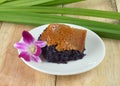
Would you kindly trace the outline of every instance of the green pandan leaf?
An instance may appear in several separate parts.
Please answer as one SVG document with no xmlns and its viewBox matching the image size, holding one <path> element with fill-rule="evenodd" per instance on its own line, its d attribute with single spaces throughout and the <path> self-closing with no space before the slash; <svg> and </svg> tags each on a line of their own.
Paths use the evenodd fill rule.
<svg viewBox="0 0 120 86">
<path fill-rule="evenodd" d="M 6 1 L 8 0 L 0 0 L 0 4 Z"/>
<path fill-rule="evenodd" d="M 0 19 L 1 21 L 10 22 L 18 23 L 22 24 L 37 25 L 52 23 L 70 23 L 80 25 L 86 27 L 87 27 L 92 30 L 94 31 L 103 37 L 113 38 L 116 39 L 120 39 L 120 25 L 107 23 L 99 22 L 90 20 L 82 19 L 68 17 L 62 16 L 53 15 L 45 14 L 34 13 L 22 12 L 24 13 L 20 12 L 0 12 Z M 111 33 L 112 35 L 112 36 L 110 35 Z"/>
<path fill-rule="evenodd" d="M 62 5 L 67 4 L 76 2 L 85 1 L 83 0 L 55 0 L 53 1 L 52 1 L 40 4 L 40 5 L 47 6 L 52 6 L 59 5 L 64 4 Z"/>
<path fill-rule="evenodd" d="M 64 14 L 75 15 L 90 16 L 96 17 L 107 18 L 120 20 L 120 13 L 118 12 L 106 11 L 94 10 L 90 9 L 76 8 L 67 8 L 53 7 L 0 7 L 0 11 L 9 11 L 20 12 L 18 11 L 25 12 L 33 12 L 40 13 L 55 14 Z"/>
<path fill-rule="evenodd" d="M 1 6 L 18 6 L 16 7 L 25 6 L 31 6 L 41 4 L 47 2 L 52 1 L 54 0 L 16 0 L 12 1 L 1 4 Z"/>
</svg>

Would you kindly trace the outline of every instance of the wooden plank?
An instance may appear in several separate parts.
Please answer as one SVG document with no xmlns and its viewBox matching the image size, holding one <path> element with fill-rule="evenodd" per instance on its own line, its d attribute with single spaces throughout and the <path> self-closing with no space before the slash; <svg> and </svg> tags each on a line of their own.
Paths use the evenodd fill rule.
<svg viewBox="0 0 120 86">
<path fill-rule="evenodd" d="M 13 25 L 11 24 L 12 25 L 8 24 L 3 24 L 2 28 L 1 26 L 0 35 L 0 66 L 1 66 L 1 62 L 2 64 L 4 58 L 3 58 L 7 49 L 7 47 L 9 44 L 10 39 L 7 37 L 10 37 L 10 33 L 14 30 L 11 30 Z M 3 27 L 6 26 L 5 28 Z M 3 46 L 3 44 L 4 44 L 4 45 Z M 2 67 L 0 67 L 0 68 L 1 68 Z"/>
<path fill-rule="evenodd" d="M 115 0 L 116 2 L 118 12 L 120 12 L 120 0 Z"/>
<path fill-rule="evenodd" d="M 0 86 L 19 86 L 17 85 L 24 86 L 54 86 L 55 84 L 55 76 L 42 73 L 43 72 L 39 72 L 35 70 L 34 70 L 26 65 L 22 60 L 18 58 L 18 54 L 16 49 L 13 46 L 14 43 L 18 41 L 19 41 L 20 37 L 21 39 L 21 34 L 24 29 L 29 30 L 31 30 L 33 27 L 21 25 L 11 24 L 4 23 L 1 28 L 0 33 Z"/>
<path fill-rule="evenodd" d="M 1 21 L 0 24 L 0 28 L 1 30 L 2 23 Z"/>
<path fill-rule="evenodd" d="M 120 78 L 119 80 L 120 72 L 120 57 L 119 59 L 120 55 L 120 40 L 104 39 L 103 38 L 106 48 L 106 53 L 105 58 L 101 64 L 95 68 L 90 71 L 89 71 L 81 74 L 69 76 L 57 76 L 56 85 L 57 86 L 67 86 L 65 85 L 70 86 L 119 86 L 120 84 Z M 110 0 L 86 0 L 88 1 L 79 2 L 81 3 L 76 3 L 64 6 L 67 7 L 75 7 L 79 8 L 79 7 L 83 8 L 87 8 L 96 9 L 105 10 L 116 11 L 112 1 L 110 3 Z M 116 21 L 105 19 L 99 19 L 100 21 L 104 21 L 111 22 L 115 23 Z M 98 20 L 97 18 L 89 17 L 81 17 L 83 18 L 92 19 L 90 18 L 97 20 Z M 119 0 L 116 1 L 119 1 L 120 2 Z"/>
</svg>

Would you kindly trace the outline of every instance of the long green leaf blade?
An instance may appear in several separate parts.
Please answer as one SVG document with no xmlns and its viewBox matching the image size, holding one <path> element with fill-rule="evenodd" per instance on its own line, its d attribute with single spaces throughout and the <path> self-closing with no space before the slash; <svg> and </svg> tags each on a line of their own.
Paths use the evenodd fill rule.
<svg viewBox="0 0 120 86">
<path fill-rule="evenodd" d="M 109 37 L 109 38 L 112 36 L 108 36 L 111 34 L 112 34 L 115 36 L 111 38 L 118 39 L 120 39 L 120 25 L 106 23 L 93 21 L 84 19 L 80 19 L 68 17 L 61 16 L 51 15 L 43 14 L 33 13 L 29 13 L 23 12 L 25 13 L 17 12 L 0 12 L 0 20 L 2 21 L 11 22 L 24 24 L 35 25 L 45 24 L 52 23 L 70 23 L 80 25 L 86 27 L 91 27 L 89 28 L 97 33 L 102 34 L 100 33 L 105 33 L 105 34 L 101 36 L 105 37 Z M 106 34 L 110 34 L 108 35 Z"/>
<path fill-rule="evenodd" d="M 52 6 L 64 4 L 75 3 L 73 2 L 85 1 L 83 0 L 54 0 L 54 1 L 43 3 L 39 5 L 50 6 Z"/>
<path fill-rule="evenodd" d="M 104 31 L 104 27 L 108 27 L 106 29 L 110 30 L 111 29 L 112 30 L 114 28 L 118 30 L 120 30 L 120 25 L 106 23 L 89 20 L 83 19 L 74 18 L 62 16 L 51 15 L 45 14 L 32 13 L 24 12 L 0 12 L 0 17 L 5 19 L 5 21 L 6 19 L 7 21 L 10 17 L 16 17 L 17 15 L 18 20 L 20 18 L 21 19 L 20 17 L 24 17 L 22 19 L 24 19 L 23 22 L 29 19 L 30 20 L 29 18 L 31 17 L 32 18 L 35 20 L 35 19 L 40 20 L 38 19 L 49 20 L 57 22 L 61 22 L 62 21 L 68 23 L 66 22 L 70 23 L 74 22 L 72 23 L 78 23 L 79 24 L 80 23 L 82 25 L 91 26 L 89 27 L 96 26 L 101 27 L 102 30 L 102 27 Z M 8 18 L 8 19 L 7 19 L 7 17 L 8 16 L 11 16 L 9 17 Z M 11 22 L 13 20 L 12 18 Z M 14 20 L 16 20 L 15 18 Z"/>
<path fill-rule="evenodd" d="M 120 13 L 118 12 L 105 11 L 95 10 L 90 9 L 76 8 L 67 8 L 53 7 L 0 7 L 0 11 L 16 11 L 20 12 L 18 11 L 25 12 L 35 12 L 39 13 L 37 12 L 41 13 L 54 14 L 64 14 L 75 15 L 90 16 L 96 17 L 107 18 L 120 20 Z"/>
<path fill-rule="evenodd" d="M 110 33 L 108 33 L 100 30 L 102 29 L 98 27 L 92 27 L 86 26 L 86 28 L 88 28 L 94 31 L 94 30 L 92 29 L 96 29 L 95 32 L 100 36 L 106 38 L 116 39 L 120 39 L 120 34 Z"/>
<path fill-rule="evenodd" d="M 0 0 L 0 4 L 6 1 L 8 0 Z"/>
<path fill-rule="evenodd" d="M 3 4 L 0 6 L 18 6 L 16 7 L 23 6 L 31 6 L 41 4 L 47 2 L 52 1 L 54 0 L 14 0 L 16 1 L 11 1 Z"/>
<path fill-rule="evenodd" d="M 63 22 L 61 21 L 68 23 L 77 23 L 82 25 L 91 26 L 89 27 L 96 26 L 101 27 L 101 29 L 102 31 L 108 29 L 109 30 L 113 30 L 113 28 L 118 29 L 116 30 L 120 30 L 120 25 L 112 24 L 101 22 L 89 20 L 83 19 L 74 18 L 62 16 L 53 15 L 43 14 L 34 13 L 22 12 L 0 12 L 0 17 L 6 20 L 8 20 L 10 18 L 12 22 L 13 18 L 12 20 L 11 17 L 17 17 L 18 19 L 22 19 L 21 18 L 25 20 L 22 20 L 23 22 L 29 19 L 30 20 L 33 20 L 28 18 L 34 18 L 32 19 L 37 20 L 41 19 L 50 21 L 50 20 L 54 22 L 54 23 L 57 22 L 58 23 L 59 22 Z M 14 18 L 15 21 L 17 19 Z M 103 28 L 108 27 L 105 29 Z M 7 17 L 8 15 L 8 19 Z M 33 21 L 29 21 L 31 22 Z M 43 22 L 42 20 L 41 22 Z"/>
</svg>

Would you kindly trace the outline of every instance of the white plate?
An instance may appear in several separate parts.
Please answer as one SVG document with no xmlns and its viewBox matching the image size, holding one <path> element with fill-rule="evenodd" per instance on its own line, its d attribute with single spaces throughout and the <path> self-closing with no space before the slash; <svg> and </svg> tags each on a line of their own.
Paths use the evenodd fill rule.
<svg viewBox="0 0 120 86">
<path fill-rule="evenodd" d="M 66 64 L 61 64 L 46 62 L 37 63 L 32 61 L 31 62 L 27 62 L 23 60 L 27 65 L 36 70 L 46 73 L 56 75 L 70 75 L 82 73 L 90 70 L 94 68 L 99 64 L 100 64 L 103 59 L 104 59 L 105 53 L 105 47 L 103 41 L 101 39 L 96 33 L 92 32 L 92 31 L 80 26 L 71 24 L 65 24 L 70 26 L 72 27 L 82 29 L 86 29 L 87 31 L 87 35 L 85 45 L 86 51 L 85 49 L 86 56 L 82 59 L 74 61 L 70 61 Z M 33 29 L 33 30 L 30 31 L 30 32 L 35 38 L 37 40 L 39 36 L 48 25 L 47 23 L 47 25 L 43 25 Z"/>
</svg>

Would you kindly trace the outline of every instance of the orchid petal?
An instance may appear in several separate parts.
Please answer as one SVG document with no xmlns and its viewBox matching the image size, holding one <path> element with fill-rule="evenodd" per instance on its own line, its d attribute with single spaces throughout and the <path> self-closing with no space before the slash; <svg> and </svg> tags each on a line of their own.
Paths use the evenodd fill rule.
<svg viewBox="0 0 120 86">
<path fill-rule="evenodd" d="M 36 56 L 40 56 L 40 55 L 42 51 L 40 47 L 39 46 L 35 46 L 37 47 L 36 51 L 34 55 Z"/>
<path fill-rule="evenodd" d="M 39 56 L 32 55 L 32 59 L 36 62 L 41 62 L 41 60 Z"/>
<path fill-rule="evenodd" d="M 26 51 L 27 49 L 26 44 L 22 43 L 18 43 L 20 42 L 16 43 L 15 42 L 14 47 L 22 51 Z"/>
<path fill-rule="evenodd" d="M 21 54 L 20 52 L 19 57 L 24 59 L 26 61 L 31 61 L 32 60 L 36 62 L 40 62 L 41 61 L 40 57 L 39 57 L 42 52 L 42 49 L 41 48 L 46 46 L 47 44 L 47 42 L 43 41 L 35 41 L 34 37 L 27 31 L 23 31 L 22 35 L 23 37 L 23 42 L 24 40 L 23 44 L 21 41 L 21 43 L 19 42 L 14 44 L 14 47 L 18 49 L 19 50 L 21 50 Z"/>
<path fill-rule="evenodd" d="M 36 41 L 35 44 L 40 47 L 41 47 L 41 48 L 46 46 L 47 44 L 47 42 L 43 41 Z"/>
<path fill-rule="evenodd" d="M 23 31 L 22 35 L 23 37 L 23 41 L 28 44 L 29 44 L 33 43 L 35 39 L 34 38 L 28 31 Z"/>
<path fill-rule="evenodd" d="M 30 61 L 30 55 L 26 52 L 21 52 L 19 55 L 19 57 L 24 59 L 26 61 Z"/>
</svg>

